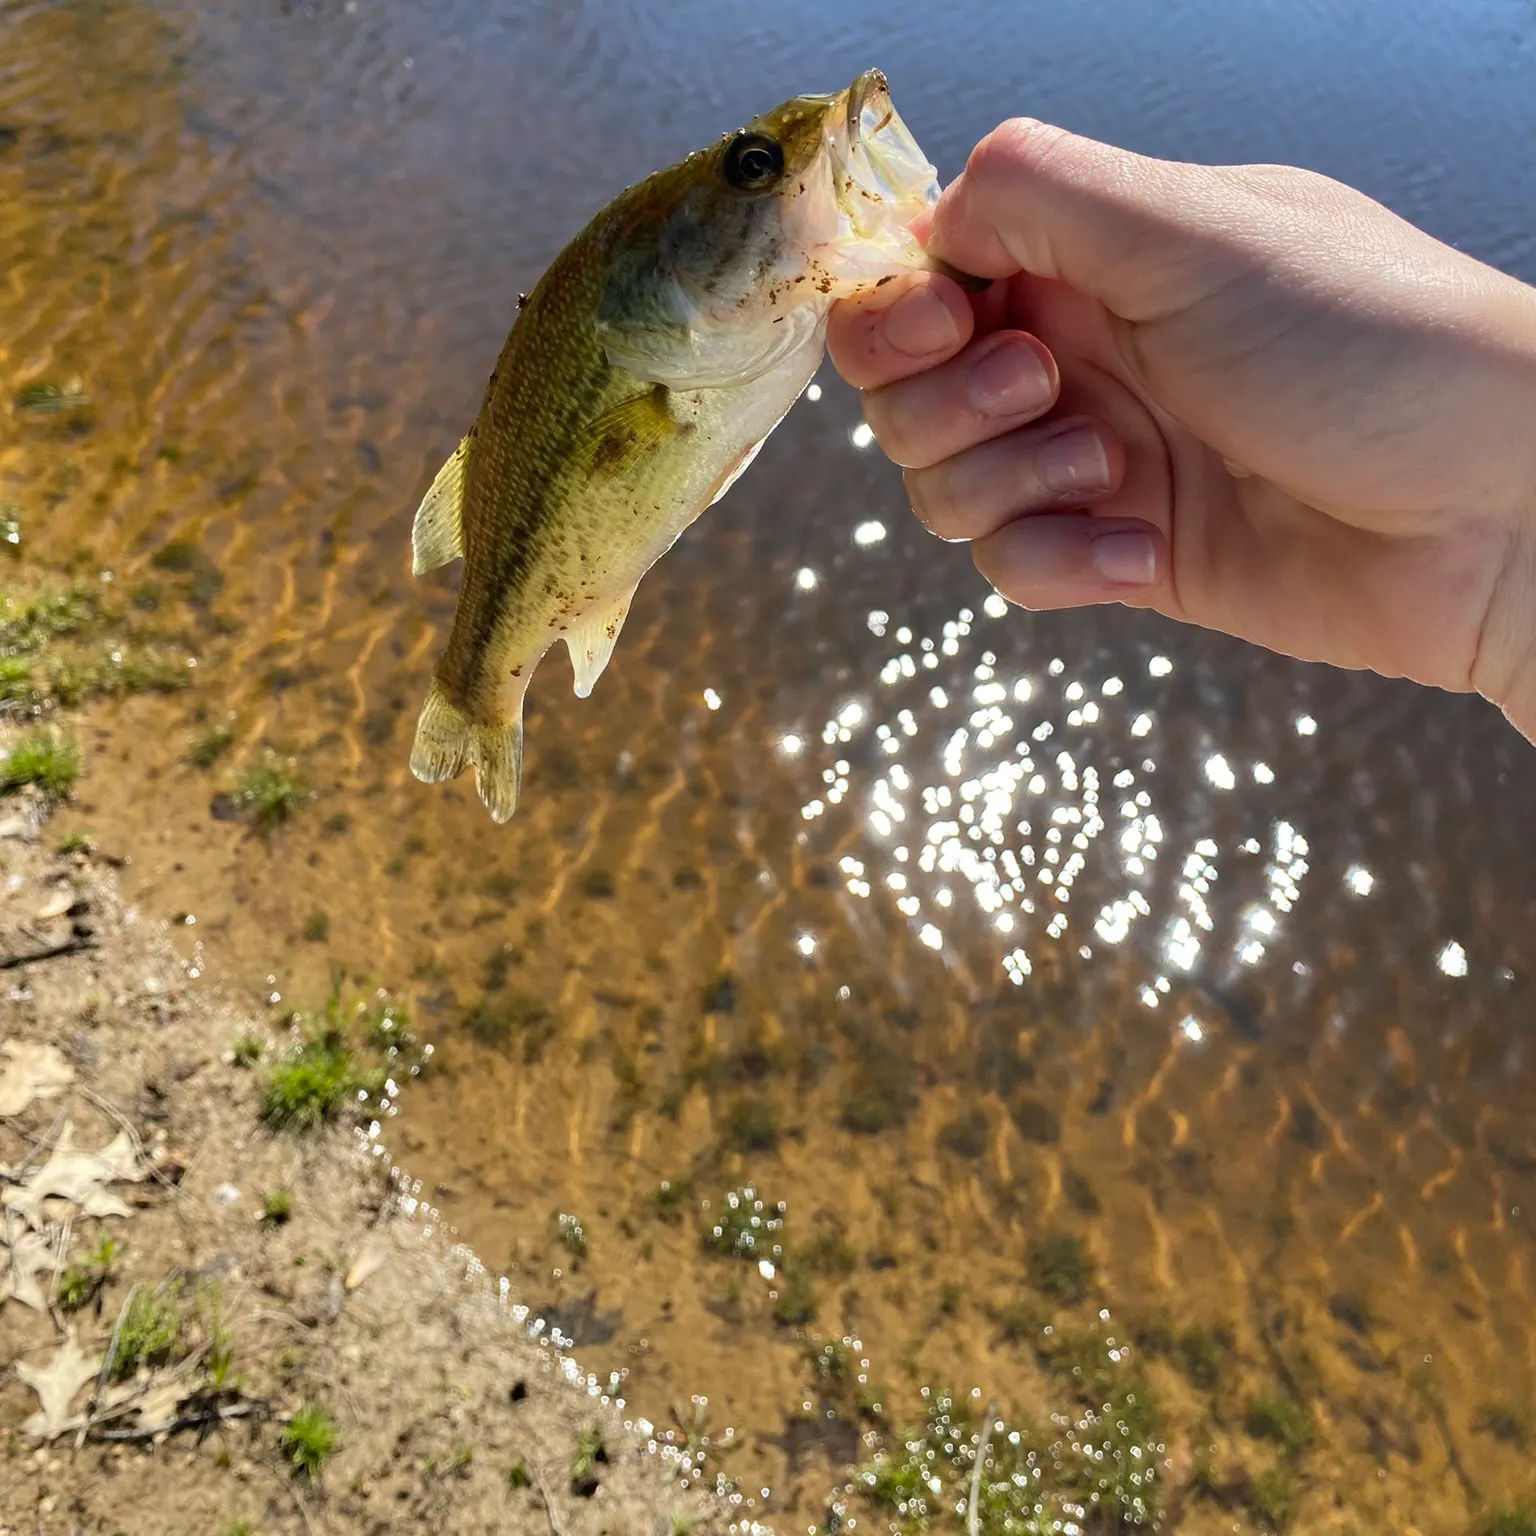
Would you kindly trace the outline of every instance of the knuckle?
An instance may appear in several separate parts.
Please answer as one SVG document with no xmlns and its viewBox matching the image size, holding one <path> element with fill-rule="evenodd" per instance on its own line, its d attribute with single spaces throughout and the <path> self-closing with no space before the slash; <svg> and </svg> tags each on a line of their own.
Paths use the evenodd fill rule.
<svg viewBox="0 0 1536 1536">
<path fill-rule="evenodd" d="M 1036 171 L 1049 161 L 1063 155 L 1075 138 L 1065 130 L 1033 119 L 1019 117 L 1006 120 L 979 141 L 968 160 L 967 176 L 984 184 L 1016 179 L 1021 172 Z"/>
</svg>

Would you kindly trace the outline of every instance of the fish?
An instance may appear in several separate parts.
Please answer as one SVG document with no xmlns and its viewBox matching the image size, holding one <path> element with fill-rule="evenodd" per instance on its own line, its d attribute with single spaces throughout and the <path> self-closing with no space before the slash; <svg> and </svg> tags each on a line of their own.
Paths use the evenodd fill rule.
<svg viewBox="0 0 1536 1536">
<path fill-rule="evenodd" d="M 520 304 L 472 425 L 425 493 L 411 528 L 414 576 L 464 560 L 450 636 L 436 660 L 409 761 L 412 773 L 427 784 L 448 781 L 472 767 L 479 797 L 497 824 L 512 818 L 521 793 L 524 695 L 537 664 L 558 639 L 568 647 L 576 696 L 588 698 L 609 662 L 642 576 L 738 480 L 821 366 L 830 306 L 906 271 L 935 268 L 908 226 L 938 199 L 938 176 L 895 110 L 884 74 L 872 68 L 836 94 L 797 96 L 618 194 L 564 248 Z"/>
</svg>

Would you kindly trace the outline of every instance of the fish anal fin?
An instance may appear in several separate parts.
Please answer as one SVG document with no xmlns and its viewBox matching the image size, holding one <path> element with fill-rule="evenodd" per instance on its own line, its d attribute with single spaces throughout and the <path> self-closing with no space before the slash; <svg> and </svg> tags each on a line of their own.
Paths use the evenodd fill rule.
<svg viewBox="0 0 1536 1536">
<path fill-rule="evenodd" d="M 591 615 L 565 634 L 564 638 L 571 658 L 574 676 L 574 693 L 581 698 L 589 697 L 611 656 L 634 595 L 633 590 L 605 609 Z"/>
<path fill-rule="evenodd" d="M 464 493 L 464 474 L 470 440 L 467 435 L 439 471 L 416 512 L 412 530 L 413 574 L 418 576 L 446 564 L 463 554 L 462 513 Z"/>
<path fill-rule="evenodd" d="M 520 794 L 523 741 L 522 705 L 520 696 L 513 716 L 490 724 L 475 723 L 449 699 L 443 688 L 434 678 L 419 718 L 410 764 L 413 775 L 426 783 L 442 782 L 456 777 L 467 765 L 474 768 L 477 792 L 496 822 L 505 824 L 514 814 Z"/>
</svg>

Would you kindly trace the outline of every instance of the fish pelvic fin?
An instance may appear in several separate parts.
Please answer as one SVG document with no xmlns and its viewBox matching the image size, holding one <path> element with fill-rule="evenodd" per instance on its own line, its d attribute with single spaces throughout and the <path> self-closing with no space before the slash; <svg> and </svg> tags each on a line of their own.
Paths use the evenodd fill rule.
<svg viewBox="0 0 1536 1536">
<path fill-rule="evenodd" d="M 446 564 L 463 554 L 462 512 L 464 493 L 464 474 L 470 440 L 467 435 L 439 471 L 416 512 L 412 530 L 413 575 L 418 576 Z"/>
<path fill-rule="evenodd" d="M 440 684 L 434 679 L 420 715 L 410 762 L 411 772 L 422 782 L 433 783 L 453 779 L 467 766 L 473 766 L 478 795 L 498 824 L 507 822 L 515 812 L 520 793 L 523 743 L 521 700 L 512 719 L 486 725 L 474 723 L 450 701 Z"/>
</svg>

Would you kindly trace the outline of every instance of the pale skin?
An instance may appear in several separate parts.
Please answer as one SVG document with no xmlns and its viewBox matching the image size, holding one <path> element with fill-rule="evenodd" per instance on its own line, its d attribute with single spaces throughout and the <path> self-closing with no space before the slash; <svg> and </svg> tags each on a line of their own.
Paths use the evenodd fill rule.
<svg viewBox="0 0 1536 1536">
<path fill-rule="evenodd" d="M 914 512 L 941 539 L 969 542 L 975 565 L 1005 598 L 1031 610 L 1117 602 L 1225 632 L 1290 655 L 1484 695 L 1536 741 L 1536 290 L 1448 248 L 1355 191 L 1304 170 L 1267 166 L 1215 168 L 1150 160 L 1031 121 L 1009 121 L 984 138 L 918 230 L 931 252 L 958 269 L 998 280 L 975 296 L 936 272 L 906 276 L 834 309 L 828 340 L 834 365 L 863 394 L 865 415 L 884 451 L 902 468 Z"/>
</svg>

